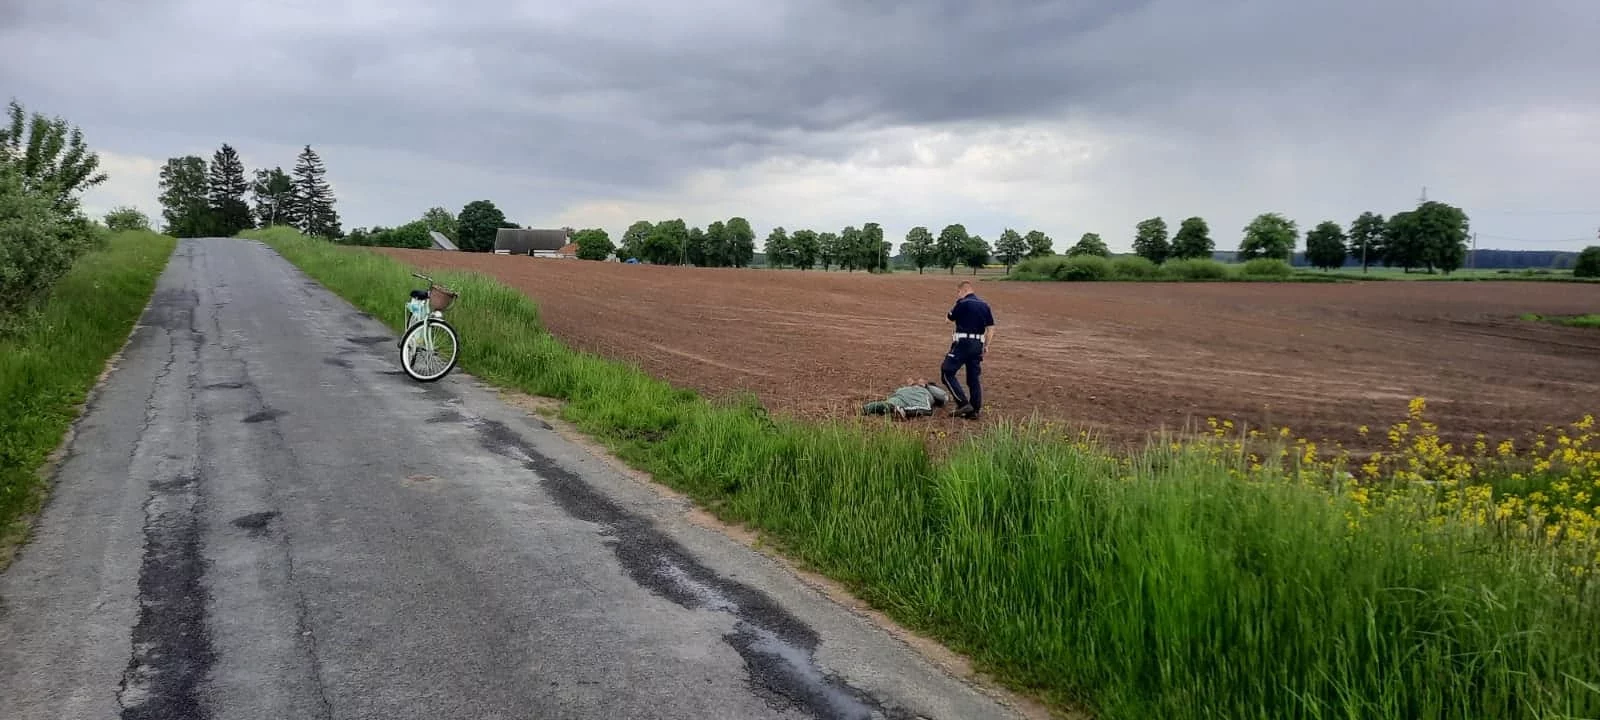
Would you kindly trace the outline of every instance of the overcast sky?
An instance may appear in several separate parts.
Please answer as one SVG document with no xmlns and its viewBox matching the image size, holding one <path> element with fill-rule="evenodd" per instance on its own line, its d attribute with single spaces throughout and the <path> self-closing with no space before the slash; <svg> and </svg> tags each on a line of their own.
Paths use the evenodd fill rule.
<svg viewBox="0 0 1600 720">
<path fill-rule="evenodd" d="M 1464 207 L 1483 247 L 1579 249 L 1600 230 L 1600 3 L 1593 0 L 776 0 L 597 1 L 407 0 L 268 0 L 246 5 L 205 0 L 0 0 L 0 93 L 80 125 L 112 179 L 86 197 L 92 212 L 129 203 L 157 216 L 157 171 L 166 158 L 234 145 L 249 167 L 291 166 L 301 145 L 312 144 L 326 161 L 344 228 L 406 223 L 428 207 L 490 198 L 515 222 L 541 227 L 604 227 L 616 238 L 632 220 L 682 217 L 693 226 L 743 214 L 763 237 L 773 225 L 831 230 L 876 220 L 897 244 L 911 226 L 960 222 L 992 242 L 1004 227 L 1045 230 L 1062 250 L 1089 230 L 1124 250 L 1141 218 L 1161 214 L 1173 229 L 1190 214 L 1207 218 L 1219 249 L 1234 249 L 1244 223 L 1261 211 L 1283 211 L 1306 229 L 1327 218 L 1347 224 L 1365 209 L 1387 214 L 1413 206 L 1420 193 Z"/>
</svg>

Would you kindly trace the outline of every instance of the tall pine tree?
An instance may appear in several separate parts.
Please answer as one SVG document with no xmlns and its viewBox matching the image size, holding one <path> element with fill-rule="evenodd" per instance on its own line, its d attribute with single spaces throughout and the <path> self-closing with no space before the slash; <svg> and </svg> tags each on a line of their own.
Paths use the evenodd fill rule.
<svg viewBox="0 0 1600 720">
<path fill-rule="evenodd" d="M 214 222 L 213 232 L 225 236 L 232 236 L 243 230 L 253 228 L 255 224 L 249 206 L 243 199 L 248 188 L 242 162 L 234 149 L 225 143 L 214 154 L 208 173 L 207 195 Z"/>
<path fill-rule="evenodd" d="M 326 172 L 319 155 L 307 144 L 298 158 L 294 168 L 293 193 L 293 214 L 299 230 L 306 235 L 333 239 L 342 236 L 338 216 L 333 206 L 335 202 L 331 188 L 325 179 Z"/>
<path fill-rule="evenodd" d="M 258 224 L 262 227 L 281 225 L 300 227 L 294 216 L 294 189 L 292 180 L 279 166 L 269 170 L 255 170 L 251 191 L 254 201 L 254 210 Z"/>
</svg>

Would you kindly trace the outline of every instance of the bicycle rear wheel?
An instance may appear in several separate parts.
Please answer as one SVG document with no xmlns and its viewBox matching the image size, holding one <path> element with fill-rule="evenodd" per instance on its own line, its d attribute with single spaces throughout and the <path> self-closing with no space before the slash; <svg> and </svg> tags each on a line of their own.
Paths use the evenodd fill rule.
<svg viewBox="0 0 1600 720">
<path fill-rule="evenodd" d="M 456 366 L 459 356 L 458 335 L 452 326 L 440 319 L 429 319 L 408 329 L 401 340 L 401 352 L 402 366 L 407 375 L 420 382 L 431 382 L 441 379 Z"/>
</svg>

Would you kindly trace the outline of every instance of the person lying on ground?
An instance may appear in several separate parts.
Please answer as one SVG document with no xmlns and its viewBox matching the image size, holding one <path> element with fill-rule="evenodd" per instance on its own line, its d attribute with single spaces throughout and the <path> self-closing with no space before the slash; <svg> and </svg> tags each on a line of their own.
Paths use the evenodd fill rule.
<svg viewBox="0 0 1600 720">
<path fill-rule="evenodd" d="M 886 400 L 870 402 L 863 407 L 863 414 L 868 415 L 890 414 L 899 419 L 932 415 L 935 407 L 943 406 L 949 399 L 949 394 L 936 383 L 931 383 L 924 379 L 906 379 L 906 385 L 894 390 Z"/>
</svg>

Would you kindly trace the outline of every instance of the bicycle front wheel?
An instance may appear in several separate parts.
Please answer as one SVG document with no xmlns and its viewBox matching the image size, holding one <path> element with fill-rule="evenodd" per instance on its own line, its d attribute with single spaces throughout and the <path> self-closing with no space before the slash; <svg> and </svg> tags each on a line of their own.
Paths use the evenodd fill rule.
<svg viewBox="0 0 1600 720">
<path fill-rule="evenodd" d="M 458 336 L 454 328 L 443 320 L 429 319 L 410 328 L 401 339 L 402 366 L 407 375 L 420 382 L 431 382 L 441 379 L 456 366 L 459 355 Z"/>
</svg>

